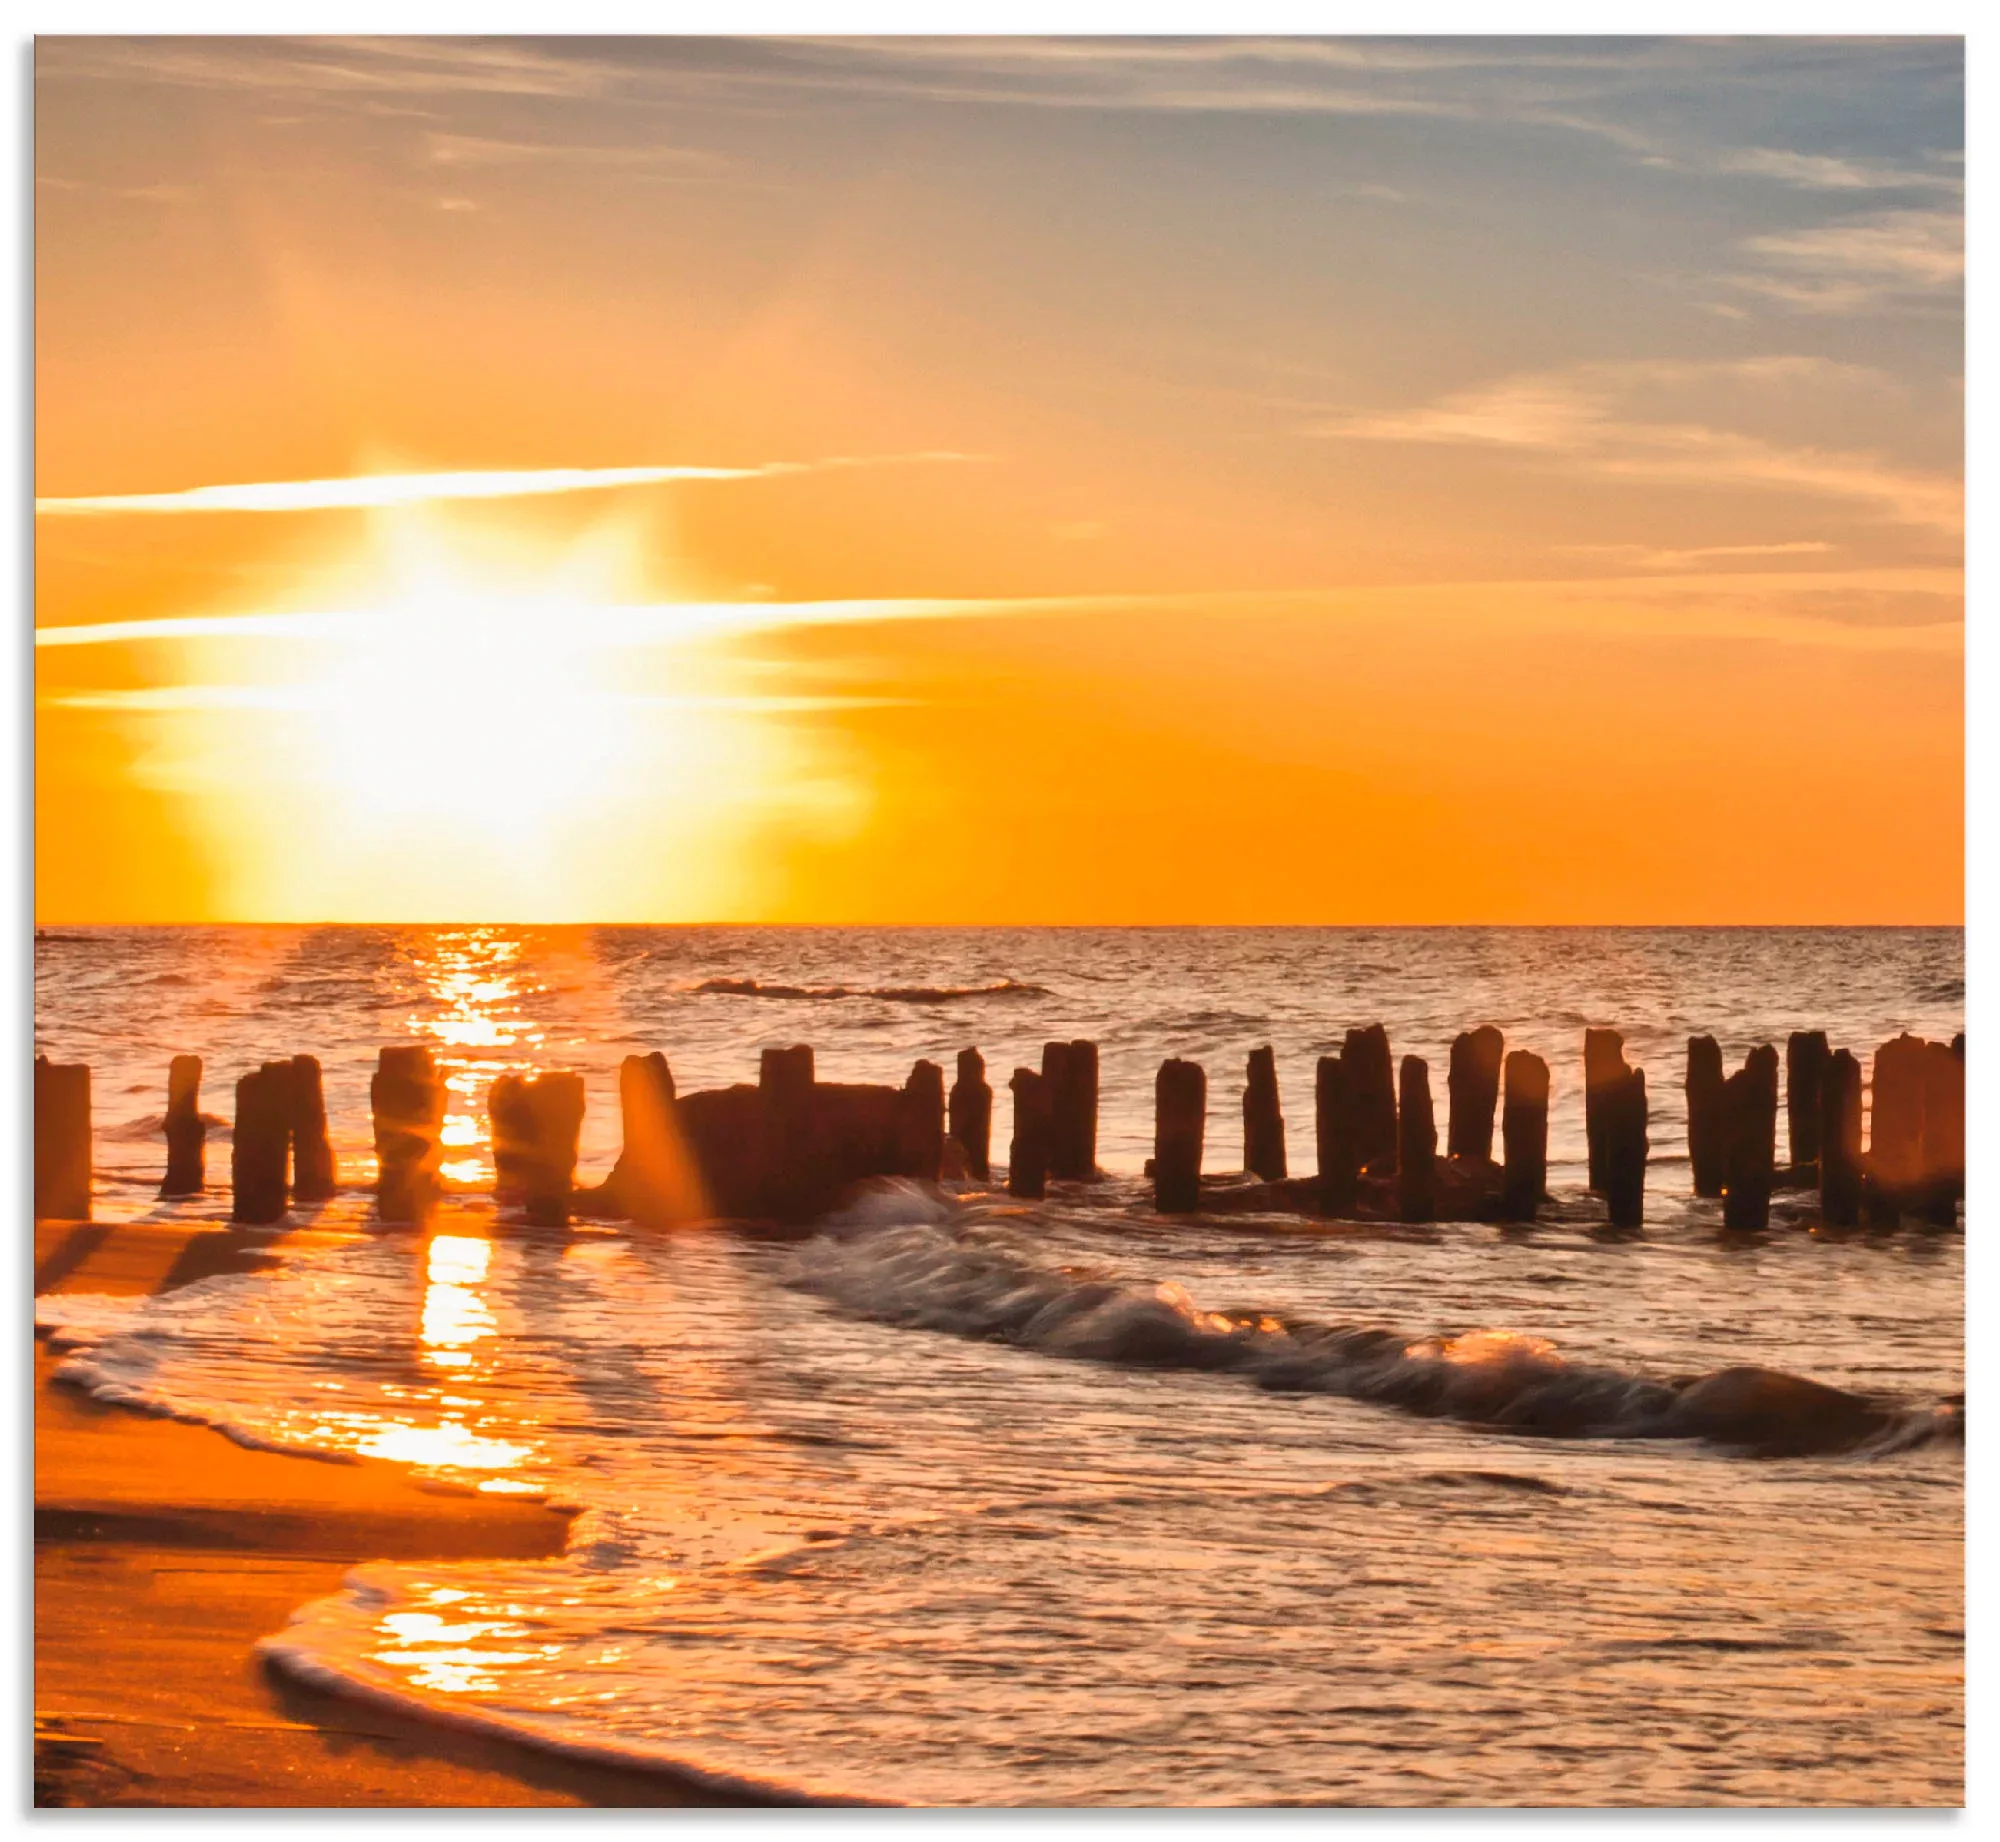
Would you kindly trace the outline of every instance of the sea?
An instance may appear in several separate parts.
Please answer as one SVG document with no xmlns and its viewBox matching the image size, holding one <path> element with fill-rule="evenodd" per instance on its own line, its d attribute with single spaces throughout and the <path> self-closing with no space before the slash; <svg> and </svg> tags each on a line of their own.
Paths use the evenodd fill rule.
<svg viewBox="0 0 2000 1842">
<path fill-rule="evenodd" d="M 953 1804 L 1955 1805 L 1963 1789 L 1964 1228 L 1828 1235 L 1795 1203 L 1747 1237 L 1690 1194 L 1681 1083 L 1688 1035 L 1713 1032 L 1730 1064 L 1807 1027 L 1862 1055 L 1901 1030 L 1946 1038 L 1964 1027 L 1960 929 L 945 929 L 320 926 L 42 929 L 35 939 L 36 1051 L 93 1066 L 98 1218 L 194 1223 L 225 1218 L 233 1080 L 265 1058 L 321 1057 L 342 1191 L 269 1232 L 265 1265 L 136 1301 L 66 1293 L 36 1301 L 68 1386 L 320 1460 L 410 1463 L 440 1490 L 542 1498 L 580 1511 L 558 1560 L 366 1565 L 265 1642 L 268 1666 L 329 1690 L 558 1751 L 785 1797 Z M 901 1082 L 914 1060 L 980 1047 L 994 1087 L 995 1164 L 1007 1156 L 1010 1070 L 1077 1036 L 1101 1045 L 1100 1182 L 1017 1203 L 998 1188 L 883 1182 L 810 1228 L 532 1229 L 495 1204 L 483 1092 L 503 1070 L 574 1068 L 588 1083 L 580 1179 L 600 1179 L 617 1154 L 619 1059 L 661 1049 L 681 1091 L 754 1079 L 762 1047 L 810 1042 L 821 1079 Z M 1208 1070 L 1207 1170 L 1240 1168 L 1244 1057 L 1275 1047 L 1293 1173 L 1311 1172 L 1313 1066 L 1355 1024 L 1430 1063 L 1442 1137 L 1450 1040 L 1487 1022 L 1552 1066 L 1548 1220 L 1531 1227 L 1338 1225 L 1278 1215 L 1159 1217 L 1144 1178 L 1157 1064 L 1190 1056 Z M 1662 1390 L 1743 1364 L 1862 1392 L 1893 1407 L 1895 1432 L 1853 1449 L 1779 1458 L 1660 1432 Z M 368 1080 L 381 1045 L 428 1042 L 448 1072 L 447 1203 L 423 1232 L 373 1220 Z M 1651 1153 L 1643 1230 L 1613 1236 L 1585 1190 L 1580 1058 L 1586 1026 L 1615 1026 L 1649 1081 Z M 168 1058 L 204 1056 L 210 1193 L 158 1203 Z M 1591 1402 L 1587 1415 L 1521 1412 L 1528 1397 Z"/>
</svg>

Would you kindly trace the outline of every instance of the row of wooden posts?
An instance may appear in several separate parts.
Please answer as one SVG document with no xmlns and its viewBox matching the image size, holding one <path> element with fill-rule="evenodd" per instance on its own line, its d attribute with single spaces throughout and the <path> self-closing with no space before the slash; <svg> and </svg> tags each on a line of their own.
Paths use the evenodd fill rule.
<svg viewBox="0 0 2000 1842">
<path fill-rule="evenodd" d="M 868 1176 L 989 1178 L 993 1096 L 978 1049 L 961 1050 L 948 1100 L 940 1066 L 920 1059 L 903 1087 L 819 1082 L 810 1045 L 763 1051 L 758 1083 L 679 1095 L 661 1054 L 626 1057 L 619 1076 L 624 1149 L 605 1184 L 579 1192 L 573 1182 L 586 1093 L 581 1074 L 501 1075 L 488 1092 L 497 1195 L 540 1225 L 561 1225 L 574 1213 L 661 1222 L 719 1216 L 811 1220 Z M 1291 1179 L 1273 1049 L 1251 1051 L 1242 1095 L 1244 1180 L 1203 1184 L 1208 1078 L 1199 1063 L 1173 1057 L 1157 1073 L 1155 1151 L 1148 1168 L 1160 1212 L 1269 1206 L 1340 1218 L 1533 1220 L 1546 1195 L 1549 1065 L 1487 1026 L 1459 1035 L 1450 1050 L 1447 1153 L 1440 1160 L 1427 1063 L 1412 1055 L 1395 1064 L 1380 1024 L 1348 1031 L 1340 1053 L 1319 1058 L 1314 1085 L 1316 1177 Z M 1785 1054 L 1790 1166 L 1776 1165 L 1777 1051 L 1761 1044 L 1729 1075 L 1713 1037 L 1690 1038 L 1685 1073 L 1692 1190 L 1722 1200 L 1727 1228 L 1765 1227 L 1774 1187 L 1817 1187 L 1828 1226 L 1893 1225 L 1906 1210 L 1949 1225 L 1964 1187 L 1964 1035 L 1947 1045 L 1902 1035 L 1875 1052 L 1871 1142 L 1862 1149 L 1862 1067 L 1821 1032 L 1793 1032 Z M 262 1225 L 336 1193 L 320 1063 L 302 1055 L 266 1063 L 238 1079 L 231 1160 L 232 1220 Z M 1095 1043 L 1049 1042 L 1040 1069 L 1015 1069 L 1008 1192 L 1040 1199 L 1051 1180 L 1095 1180 L 1099 1074 Z M 370 1088 L 381 1220 L 422 1223 L 440 1198 L 445 1085 L 426 1047 L 383 1048 Z M 1617 1031 L 1585 1031 L 1584 1090 L 1589 1182 L 1616 1227 L 1641 1225 L 1649 1143 L 1645 1072 L 1627 1064 Z M 36 1058 L 35 1207 L 38 1219 L 90 1217 L 90 1069 Z M 201 1194 L 205 1181 L 200 1058 L 183 1054 L 169 1068 L 164 1199 Z M 1496 1107 L 1503 1157 L 1492 1159 Z"/>
</svg>

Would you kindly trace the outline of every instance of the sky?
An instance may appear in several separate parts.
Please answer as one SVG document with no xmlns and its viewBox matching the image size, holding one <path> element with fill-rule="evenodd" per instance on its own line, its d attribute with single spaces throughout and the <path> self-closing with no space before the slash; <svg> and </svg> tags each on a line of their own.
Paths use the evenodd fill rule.
<svg viewBox="0 0 2000 1842">
<path fill-rule="evenodd" d="M 1954 923 L 1963 913 L 1963 56 L 1959 40 L 1416 39 L 268 40 L 40 38 L 35 53 L 36 907 L 40 923 L 343 919 L 931 923 Z"/>
</svg>

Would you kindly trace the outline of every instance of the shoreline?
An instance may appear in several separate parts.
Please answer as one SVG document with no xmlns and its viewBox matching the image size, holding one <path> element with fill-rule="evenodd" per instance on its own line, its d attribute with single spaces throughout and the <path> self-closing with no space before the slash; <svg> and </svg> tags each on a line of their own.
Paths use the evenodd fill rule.
<svg viewBox="0 0 2000 1842">
<path fill-rule="evenodd" d="M 240 1446 L 216 1430 L 134 1412 L 53 1383 L 59 1359 L 38 1335 L 35 1349 L 34 1800 L 37 1807 L 652 1807 L 766 1802 L 716 1791 L 666 1772 L 595 1764 L 312 1687 L 263 1663 L 254 1647 L 307 1602 L 337 1593 L 351 1568 L 372 1561 L 542 1557 L 562 1554 L 572 1515 L 539 1502 L 439 1492 L 387 1460 L 334 1463 Z M 35 1291 L 148 1295 L 220 1273 L 255 1270 L 272 1238 L 213 1224 L 36 1222 Z"/>
</svg>

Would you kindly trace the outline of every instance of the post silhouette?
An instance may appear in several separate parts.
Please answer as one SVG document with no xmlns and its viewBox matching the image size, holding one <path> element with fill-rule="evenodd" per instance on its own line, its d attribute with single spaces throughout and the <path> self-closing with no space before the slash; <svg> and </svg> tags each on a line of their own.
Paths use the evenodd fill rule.
<svg viewBox="0 0 2000 1842">
<path fill-rule="evenodd" d="M 1818 1152 L 1822 1220 L 1828 1227 L 1854 1227 L 1860 1222 L 1862 1194 L 1862 1074 L 1858 1060 L 1844 1048 L 1831 1054 L 1821 1075 L 1819 1090 Z"/>
<path fill-rule="evenodd" d="M 1047 1082 L 1037 1070 L 1017 1067 L 1009 1083 L 1013 1101 L 1013 1133 L 1009 1152 L 1008 1194 L 1023 1199 L 1040 1199 L 1046 1195 L 1050 1126 L 1050 1108 Z"/>
<path fill-rule="evenodd" d="M 1271 1182 L 1287 1177 L 1285 1133 L 1273 1049 L 1267 1045 L 1249 1052 L 1243 1101 L 1244 1141 L 1244 1168 L 1247 1173 Z"/>
<path fill-rule="evenodd" d="M 266 1063 L 240 1077 L 236 1085 L 236 1107 L 231 1146 L 232 1221 L 265 1226 L 280 1221 L 286 1215 L 293 1104 L 293 1066 L 288 1060 Z"/>
<path fill-rule="evenodd" d="M 1406 1223 L 1423 1223 L 1435 1220 L 1435 1174 L 1437 1139 L 1426 1062 L 1408 1054 L 1401 1061 L 1399 1073 L 1397 1196 L 1399 1218 Z"/>
<path fill-rule="evenodd" d="M 1727 1122 L 1724 1099 L 1724 1070 L 1720 1048 L 1713 1036 L 1689 1037 L 1685 1087 L 1692 1186 L 1696 1197 L 1719 1198 L 1724 1190 L 1727 1134 Z"/>
<path fill-rule="evenodd" d="M 960 1050 L 957 1060 L 957 1077 L 952 1088 L 949 1105 L 949 1131 L 964 1153 L 968 1176 L 979 1181 L 990 1181 L 990 1142 L 993 1091 L 985 1078 L 984 1059 L 976 1048 Z"/>
<path fill-rule="evenodd" d="M 1764 1043 L 1751 1051 L 1743 1068 L 1728 1077 L 1724 1089 L 1727 1130 L 1725 1164 L 1724 1227 L 1734 1231 L 1761 1231 L 1767 1226 L 1775 1163 L 1778 1063 L 1775 1048 Z"/>
<path fill-rule="evenodd" d="M 1820 1089 L 1831 1053 L 1825 1031 L 1794 1031 L 1788 1036 L 1786 1052 L 1786 1104 L 1789 1157 L 1794 1166 L 1816 1165 L 1820 1154 Z"/>
<path fill-rule="evenodd" d="M 1649 1146 L 1646 1084 L 1643 1070 L 1626 1068 L 1603 1086 L 1600 1095 L 1600 1121 L 1603 1137 L 1604 1189 L 1610 1225 L 1617 1228 L 1637 1228 L 1643 1224 L 1645 1173 Z"/>
<path fill-rule="evenodd" d="M 89 1221 L 92 1213 L 91 1158 L 92 1154 L 91 1073 L 87 1064 L 54 1064 L 44 1055 L 34 1060 L 34 1214 L 36 1219 Z"/>
<path fill-rule="evenodd" d="M 782 1221 L 809 1220 L 827 1187 L 822 1167 L 814 1102 L 815 1056 L 811 1045 L 797 1044 L 761 1051 L 759 1083 L 767 1160 L 767 1197 L 770 1213 Z"/>
<path fill-rule="evenodd" d="M 1626 1072 L 1621 1034 L 1613 1029 L 1586 1028 L 1584 1046 L 1584 1097 L 1588 1168 L 1588 1189 L 1602 1193 L 1605 1177 L 1605 1150 L 1602 1109 L 1604 1095 Z"/>
<path fill-rule="evenodd" d="M 933 1062 L 922 1058 L 915 1063 L 897 1099 L 898 1136 L 903 1173 L 933 1184 L 940 1180 L 944 1149 L 946 1102 L 942 1068 Z"/>
<path fill-rule="evenodd" d="M 441 1135 L 446 1095 L 428 1047 L 420 1046 L 387 1046 L 379 1052 L 377 1070 L 370 1083 L 375 1151 L 378 1159 L 377 1214 L 383 1222 L 418 1225 L 427 1221 L 440 1195 Z"/>
<path fill-rule="evenodd" d="M 1487 1025 L 1459 1034 L 1452 1043 L 1447 1081 L 1449 1105 L 1448 1152 L 1449 1157 L 1491 1160 L 1505 1039 L 1497 1028 Z"/>
<path fill-rule="evenodd" d="M 1531 1052 L 1516 1050 L 1506 1055 L 1503 1068 L 1502 1135 L 1504 1165 L 1501 1208 L 1502 1220 L 1533 1222 L 1546 1189 L 1548 1111 L 1550 1095 L 1550 1075 L 1547 1063 Z"/>
<path fill-rule="evenodd" d="M 660 1226 L 699 1218 L 708 1212 L 701 1175 L 681 1129 L 674 1078 L 664 1055 L 654 1051 L 622 1058 L 619 1085 L 622 1139 L 620 1155 L 603 1186 L 608 1202 L 629 1219 L 645 1225 Z"/>
<path fill-rule="evenodd" d="M 1346 1070 L 1347 1105 L 1362 1169 L 1377 1175 L 1394 1175 L 1397 1146 L 1395 1074 L 1386 1029 L 1377 1023 L 1364 1029 L 1349 1029 L 1343 1043 L 1342 1060 Z"/>
<path fill-rule="evenodd" d="M 1154 1165 L 1155 1208 L 1161 1213 L 1186 1213 L 1198 1210 L 1206 1108 L 1206 1081 L 1204 1069 L 1192 1061 L 1170 1058 L 1162 1064 L 1156 1077 L 1156 1123 Z"/>
<path fill-rule="evenodd" d="M 1877 1048 L 1873 1061 L 1869 1153 L 1870 1178 L 1899 1204 L 1917 1188 L 1922 1172 L 1926 1046 L 1922 1040 L 1906 1032 Z"/>
<path fill-rule="evenodd" d="M 337 1170 L 328 1130 L 321 1065 L 313 1055 L 297 1055 L 291 1059 L 292 1198 L 298 1203 L 311 1204 L 329 1201 L 337 1191 Z"/>
<path fill-rule="evenodd" d="M 522 1084 L 527 1140 L 518 1166 L 522 1207 L 528 1224 L 540 1227 L 560 1227 L 568 1224 L 581 1125 L 587 1105 L 584 1077 L 569 1071 L 548 1071 Z"/>
<path fill-rule="evenodd" d="M 203 1064 L 199 1056 L 182 1055 L 171 1058 L 164 1129 L 167 1146 L 167 1169 L 158 1194 L 161 1199 L 187 1198 L 201 1194 L 205 1187 L 205 1142 L 207 1127 L 198 1107 Z"/>
<path fill-rule="evenodd" d="M 1923 1067 L 1923 1127 L 1919 1182 L 1919 1214 L 1930 1225 L 1950 1227 L 1956 1223 L 1956 1203 L 1963 1194 L 1965 1166 L 1964 1061 L 1945 1043 L 1932 1042 L 1925 1045 Z"/>
<path fill-rule="evenodd" d="M 1081 1039 L 1069 1042 L 1050 1042 L 1044 1045 L 1042 1072 L 1050 1106 L 1049 1175 L 1065 1180 L 1087 1181 L 1096 1177 L 1096 1121 L 1098 1098 L 1098 1055 L 1096 1043 Z"/>
<path fill-rule="evenodd" d="M 1322 1056 L 1316 1068 L 1315 1105 L 1316 1146 L 1320 1213 L 1333 1218 L 1351 1216 L 1357 1203 L 1360 1160 L 1347 1093 L 1347 1067 L 1342 1056 Z"/>
</svg>

